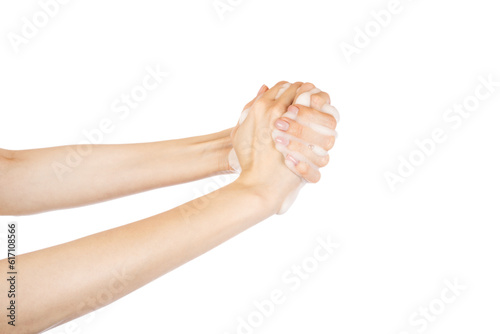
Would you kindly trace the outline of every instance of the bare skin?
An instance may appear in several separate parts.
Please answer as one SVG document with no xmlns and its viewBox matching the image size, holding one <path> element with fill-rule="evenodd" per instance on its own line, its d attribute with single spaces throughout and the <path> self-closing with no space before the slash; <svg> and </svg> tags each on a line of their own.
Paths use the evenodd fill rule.
<svg viewBox="0 0 500 334">
<path fill-rule="evenodd" d="M 0 165 L 0 187 L 9 191 L 0 191 L 0 215 L 23 215 L 90 204 L 152 189 L 191 181 L 211 176 L 228 170 L 227 155 L 232 146 L 230 136 L 231 129 L 218 133 L 198 137 L 149 143 L 116 145 L 86 145 L 80 149 L 92 149 L 91 153 L 83 157 L 79 165 L 62 174 L 53 168 L 54 162 L 64 164 L 69 152 L 76 152 L 77 146 L 58 147 L 29 150 L 4 152 L 4 161 Z"/>
<path fill-rule="evenodd" d="M 5 320 L 0 323 L 0 332 L 21 333 L 37 333 L 62 324 L 108 304 L 122 297 L 209 250 L 277 212 L 286 196 L 300 185 L 300 179 L 287 168 L 280 153 L 274 149 L 271 133 L 275 122 L 286 110 L 300 93 L 301 83 L 295 83 L 276 101 L 275 97 L 283 82 L 270 89 L 263 89 L 258 98 L 253 100 L 247 120 L 235 130 L 230 129 L 211 135 L 166 142 L 126 145 L 105 145 L 93 148 L 93 152 L 61 182 L 50 167 L 53 160 L 63 159 L 67 151 L 63 148 L 22 151 L 18 152 L 3 151 L 4 160 L 0 166 L 1 187 L 0 200 L 1 214 L 26 214 L 92 203 L 158 187 L 189 181 L 227 171 L 227 153 L 233 146 L 243 171 L 235 182 L 203 197 L 207 205 L 200 208 L 192 201 L 160 214 L 123 226 L 63 244 L 18 256 L 17 265 L 23 293 L 17 298 L 18 314 L 22 314 L 16 327 L 8 326 Z M 7 280 L 0 280 L 0 291 L 7 291 Z M 1 260 L 0 267 L 7 268 L 7 260 Z M 0 301 L 3 305 L 8 300 L 2 295 Z M 105 293 L 106 299 L 99 298 Z"/>
<path fill-rule="evenodd" d="M 231 132 L 235 132 L 235 128 L 204 136 L 150 143 L 113 145 L 97 145 L 67 146 L 39 149 L 12 151 L 0 149 L 0 190 L 0 215 L 24 215 L 91 204 L 161 187 L 192 181 L 230 171 L 227 156 L 232 147 Z M 318 111 L 324 103 L 329 102 L 329 95 L 323 92 L 312 95 L 312 108 L 299 105 L 299 116 L 334 129 L 336 125 L 334 117 Z M 290 124 L 290 128 L 286 131 L 305 141 L 316 143 L 327 150 L 331 149 L 332 138 L 318 134 L 287 118 L 282 119 Z M 329 157 L 319 158 L 297 142 L 290 142 L 291 150 L 296 150 L 320 166 L 326 166 Z M 301 162 L 297 167 L 305 179 L 311 182 L 317 182 L 321 176 L 319 171 L 308 167 L 307 163 Z M 81 162 L 73 167 L 66 162 L 72 152 L 91 152 L 87 155 L 81 155 Z M 314 86 L 308 83 L 299 88 L 298 95 Z M 261 95 L 269 89 L 264 86 Z M 256 98 L 247 105 L 255 103 Z"/>
<path fill-rule="evenodd" d="M 325 92 L 321 92 L 311 95 L 311 107 L 295 104 L 298 96 L 307 91 L 311 90 L 316 87 L 311 83 L 305 83 L 300 86 L 294 99 L 292 106 L 298 108 L 298 118 L 300 118 L 306 123 L 315 123 L 329 128 L 335 130 L 337 123 L 334 117 L 319 111 L 325 103 L 330 104 L 330 96 Z M 333 148 L 335 141 L 335 137 L 331 136 L 327 136 L 317 133 L 308 127 L 286 117 L 277 118 L 289 124 L 289 128 L 285 132 L 303 141 L 315 144 L 327 151 Z M 329 155 L 320 157 L 312 152 L 309 148 L 297 141 L 292 140 L 289 144 L 288 148 L 292 151 L 300 152 L 307 159 L 320 167 L 325 167 L 329 161 Z M 311 167 L 307 162 L 300 161 L 296 167 L 301 176 L 309 182 L 315 183 L 320 180 L 321 174 L 319 170 Z M 253 104 L 260 94 L 267 91 L 267 87 L 263 86 L 257 97 L 244 107 L 246 109 Z M 235 130 L 240 126 L 236 125 Z"/>
</svg>

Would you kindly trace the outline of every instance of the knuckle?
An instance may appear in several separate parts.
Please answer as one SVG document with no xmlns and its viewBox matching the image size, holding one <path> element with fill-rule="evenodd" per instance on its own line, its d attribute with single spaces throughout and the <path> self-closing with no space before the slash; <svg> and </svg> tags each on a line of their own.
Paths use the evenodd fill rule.
<svg viewBox="0 0 500 334">
<path fill-rule="evenodd" d="M 271 115 L 272 113 L 273 118 L 278 118 L 282 116 L 285 113 L 286 109 L 284 106 L 278 104 L 274 104 L 270 109 Z"/>
<path fill-rule="evenodd" d="M 308 173 L 310 169 L 310 167 L 308 163 L 302 162 L 303 163 L 298 163 L 300 164 L 296 167 L 300 174 L 305 177 Z"/>
<path fill-rule="evenodd" d="M 281 81 L 277 83 L 276 86 L 280 86 L 290 83 L 287 81 Z"/>
<path fill-rule="evenodd" d="M 326 102 L 324 98 L 318 94 L 313 94 L 311 97 L 311 105 L 316 108 L 318 109 L 322 107 Z"/>
<path fill-rule="evenodd" d="M 303 84 L 302 87 L 303 90 L 306 91 L 310 90 L 315 88 L 315 85 L 309 82 L 307 82 Z"/>
<path fill-rule="evenodd" d="M 297 117 L 300 117 L 307 121 L 314 119 L 314 114 L 313 116 L 311 108 L 305 106 L 297 104 L 294 104 L 294 106 L 296 106 L 298 108 Z"/>
<path fill-rule="evenodd" d="M 266 108 L 268 103 L 266 100 L 262 99 L 259 99 L 254 102 L 253 107 L 258 110 L 261 110 Z"/>
<path fill-rule="evenodd" d="M 292 84 L 291 83 L 291 87 L 297 91 L 302 87 L 303 83 L 301 82 L 296 82 Z"/>
</svg>

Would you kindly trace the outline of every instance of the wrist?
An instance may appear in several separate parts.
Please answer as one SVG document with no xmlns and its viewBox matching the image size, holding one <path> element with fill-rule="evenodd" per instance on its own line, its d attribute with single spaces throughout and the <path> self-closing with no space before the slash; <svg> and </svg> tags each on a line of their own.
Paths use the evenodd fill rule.
<svg viewBox="0 0 500 334">
<path fill-rule="evenodd" d="M 223 131 L 199 137 L 194 137 L 191 144 L 198 153 L 197 156 L 198 163 L 208 167 L 208 174 L 213 175 L 231 172 L 231 168 L 229 164 L 228 156 L 232 148 L 232 142 L 230 136 L 232 129 L 227 129 Z"/>
<path fill-rule="evenodd" d="M 261 199 L 261 205 L 260 207 L 271 215 L 278 213 L 288 195 L 294 191 L 299 187 L 301 182 L 299 177 L 290 172 L 285 175 L 281 174 L 271 178 L 267 178 L 259 173 L 255 173 L 251 171 L 243 171 L 235 182 L 244 188 L 253 193 Z"/>
<path fill-rule="evenodd" d="M 271 216 L 277 213 L 279 209 L 279 202 L 276 197 L 271 195 L 269 192 L 268 186 L 266 184 L 260 183 L 255 182 L 244 174 L 240 174 L 240 176 L 231 184 L 243 189 L 247 193 L 255 198 L 258 205 L 254 206 L 254 210 L 258 210 L 262 212 L 265 216 Z"/>
</svg>

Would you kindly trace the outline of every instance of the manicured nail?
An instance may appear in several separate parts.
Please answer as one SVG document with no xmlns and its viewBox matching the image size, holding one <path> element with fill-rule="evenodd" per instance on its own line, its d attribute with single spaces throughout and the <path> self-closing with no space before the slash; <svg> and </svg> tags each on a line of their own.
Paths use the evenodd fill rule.
<svg viewBox="0 0 500 334">
<path fill-rule="evenodd" d="M 290 124 L 285 121 L 278 119 L 275 123 L 276 128 L 280 130 L 284 131 L 288 130 Z"/>
<path fill-rule="evenodd" d="M 299 108 L 297 106 L 293 105 L 292 105 L 288 107 L 287 111 L 295 115 L 297 115 L 299 111 Z"/>
<path fill-rule="evenodd" d="M 279 136 L 277 137 L 276 137 L 275 141 L 277 141 L 275 142 L 284 146 L 288 146 L 289 142 L 289 140 L 283 137 Z"/>
<path fill-rule="evenodd" d="M 291 155 L 289 153 L 286 158 L 286 160 L 288 160 L 292 162 L 295 166 L 298 165 L 299 161 Z"/>
<path fill-rule="evenodd" d="M 263 93 L 266 88 L 266 87 L 265 83 L 264 86 L 263 84 L 259 91 L 257 95 L 259 95 Z"/>
</svg>

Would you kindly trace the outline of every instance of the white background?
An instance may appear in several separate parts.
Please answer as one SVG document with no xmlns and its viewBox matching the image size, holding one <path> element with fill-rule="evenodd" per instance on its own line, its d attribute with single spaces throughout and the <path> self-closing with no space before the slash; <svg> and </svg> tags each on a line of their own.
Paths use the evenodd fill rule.
<svg viewBox="0 0 500 334">
<path fill-rule="evenodd" d="M 170 71 L 167 79 L 104 139 L 103 143 L 127 143 L 163 140 L 215 132 L 235 125 L 242 108 L 264 83 L 270 86 L 281 80 L 312 82 L 332 96 L 332 103 L 341 111 L 340 135 L 320 184 L 306 186 L 289 213 L 269 219 L 223 245 L 92 315 L 53 330 L 49 333 L 237 333 L 238 317 L 245 319 L 255 310 L 254 302 L 268 298 L 273 288 L 286 292 L 286 299 L 253 333 L 419 333 L 420 326 L 411 326 L 409 317 L 439 299 L 447 278 L 467 287 L 424 331 L 428 333 L 499 333 L 500 302 L 498 176 L 500 86 L 456 129 L 442 119 L 447 109 L 473 95 L 481 76 L 500 80 L 499 61 L 500 57 L 498 8 L 492 0 L 457 1 L 401 0 L 401 10 L 349 63 L 340 48 L 342 42 L 353 44 L 357 27 L 362 29 L 374 19 L 369 12 L 387 9 L 389 1 L 295 1 L 233 0 L 234 8 L 221 18 L 210 1 L 70 1 L 16 53 L 7 33 L 21 34 L 24 16 L 30 20 L 41 8 L 37 1 L 2 2 L 0 6 L 0 148 L 22 149 L 75 144 L 84 138 L 82 132 L 97 127 L 100 120 L 112 115 L 110 103 L 142 81 L 147 65 Z M 87 207 L 15 218 L 19 223 L 19 251 L 25 253 L 68 241 L 163 212 L 199 195 L 211 180 L 153 191 Z M 397 171 L 400 156 L 408 158 L 417 148 L 415 141 L 429 138 L 434 128 L 443 128 L 448 138 L 393 192 L 383 174 Z M 317 244 L 316 239 L 329 237 L 341 244 L 338 250 L 293 291 L 281 278 L 292 266 L 311 256 Z"/>
</svg>

